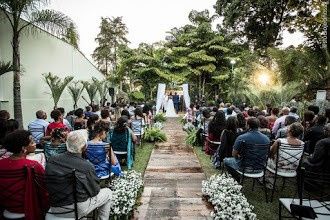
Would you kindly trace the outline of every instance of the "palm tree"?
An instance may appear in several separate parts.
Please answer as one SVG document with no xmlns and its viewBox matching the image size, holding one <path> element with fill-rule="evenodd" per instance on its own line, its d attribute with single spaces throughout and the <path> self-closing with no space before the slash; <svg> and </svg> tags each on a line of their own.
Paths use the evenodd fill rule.
<svg viewBox="0 0 330 220">
<path fill-rule="evenodd" d="M 94 76 L 92 79 L 94 83 L 97 87 L 97 91 L 98 91 L 100 96 L 102 105 L 104 104 L 106 95 L 109 87 L 109 84 L 107 80 L 101 80 L 101 81 L 97 79 Z"/>
<path fill-rule="evenodd" d="M 86 92 L 87 92 L 90 99 L 90 104 L 92 104 L 92 102 L 93 102 L 96 95 L 98 91 L 98 87 L 97 87 L 96 83 L 91 83 L 87 81 L 81 81 L 84 86 L 85 90 L 86 88 Z"/>
<path fill-rule="evenodd" d="M 79 81 L 75 81 L 70 85 L 69 84 L 68 89 L 71 96 L 73 100 L 74 104 L 73 109 L 76 109 L 77 108 L 77 104 L 80 97 L 84 89 L 84 85 L 80 82 Z"/>
<path fill-rule="evenodd" d="M 21 98 L 21 88 L 20 79 L 21 73 L 20 50 L 20 37 L 24 30 L 34 25 L 44 28 L 58 34 L 64 34 L 66 29 L 69 28 L 71 23 L 73 23 L 71 19 L 62 13 L 47 9 L 42 11 L 41 6 L 46 6 L 49 1 L 47 0 L 0 0 L 0 11 L 2 11 L 9 22 L 12 29 L 12 67 L 14 75 L 13 85 L 14 111 L 14 117 L 19 123 L 21 127 L 23 123 L 22 111 Z M 21 16 L 25 17 L 26 21 L 21 21 Z"/>
<path fill-rule="evenodd" d="M 51 91 L 51 95 L 53 99 L 54 103 L 54 109 L 56 109 L 61 96 L 66 86 L 72 81 L 74 77 L 70 76 L 65 77 L 63 80 L 57 76 L 51 73 L 45 74 L 47 73 L 43 74 L 45 81 L 48 85 Z"/>
</svg>

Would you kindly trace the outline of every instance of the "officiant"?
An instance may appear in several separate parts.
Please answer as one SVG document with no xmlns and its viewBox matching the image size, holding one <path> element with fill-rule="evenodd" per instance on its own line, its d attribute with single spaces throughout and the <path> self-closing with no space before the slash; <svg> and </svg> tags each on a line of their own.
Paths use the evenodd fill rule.
<svg viewBox="0 0 330 220">
<path fill-rule="evenodd" d="M 176 91 L 173 97 L 173 99 L 174 107 L 177 114 L 179 111 L 180 98 L 178 94 L 177 93 Z"/>
</svg>

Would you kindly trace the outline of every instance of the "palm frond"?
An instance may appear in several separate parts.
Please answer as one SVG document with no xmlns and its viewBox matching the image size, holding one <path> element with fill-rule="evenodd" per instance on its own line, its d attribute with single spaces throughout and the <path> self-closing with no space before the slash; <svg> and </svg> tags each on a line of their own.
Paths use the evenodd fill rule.
<svg viewBox="0 0 330 220">
<path fill-rule="evenodd" d="M 90 99 L 90 102 L 94 101 L 94 99 L 98 91 L 97 85 L 94 83 L 86 81 L 82 81 L 80 82 L 84 85 L 84 89 L 85 88 L 88 95 Z"/>
<path fill-rule="evenodd" d="M 71 96 L 74 102 L 74 109 L 76 109 L 78 101 L 81 96 L 82 93 L 84 89 L 84 85 L 80 82 L 79 81 L 75 81 L 70 85 L 69 84 L 68 88 L 69 93 Z"/>
<path fill-rule="evenodd" d="M 49 87 L 51 91 L 51 95 L 53 99 L 54 103 L 54 108 L 56 108 L 62 94 L 66 86 L 72 81 L 74 77 L 70 76 L 65 77 L 63 80 L 57 76 L 49 72 L 50 73 L 44 73 L 43 76 L 45 81 Z"/>
<path fill-rule="evenodd" d="M 13 66 L 12 68 L 11 62 L 6 62 L 0 61 L 0 76 L 8 72 L 13 71 Z"/>
<path fill-rule="evenodd" d="M 46 9 L 45 10 L 37 11 L 32 12 L 29 19 L 31 25 L 32 24 L 36 25 L 46 30 L 58 35 L 65 35 L 67 30 L 73 25 L 74 26 L 73 30 L 77 29 L 75 26 L 73 21 L 69 17 L 62 13 L 54 10 Z"/>
</svg>

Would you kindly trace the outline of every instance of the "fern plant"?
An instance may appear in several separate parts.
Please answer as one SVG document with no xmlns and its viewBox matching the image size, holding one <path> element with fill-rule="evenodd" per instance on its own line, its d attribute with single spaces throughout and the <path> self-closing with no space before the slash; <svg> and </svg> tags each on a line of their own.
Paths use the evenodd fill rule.
<svg viewBox="0 0 330 220">
<path fill-rule="evenodd" d="M 147 129 L 144 135 L 144 140 L 148 142 L 163 142 L 167 140 L 166 134 L 159 129 L 157 128 L 152 127 L 152 128 Z"/>
<path fill-rule="evenodd" d="M 188 145 L 193 146 L 197 146 L 197 139 L 196 134 L 197 130 L 195 129 L 191 129 L 193 130 L 189 130 L 186 137 L 185 138 L 185 143 Z"/>
<path fill-rule="evenodd" d="M 166 121 L 166 118 L 164 113 L 159 113 L 154 116 L 154 121 L 157 122 L 161 122 L 162 123 Z"/>
</svg>

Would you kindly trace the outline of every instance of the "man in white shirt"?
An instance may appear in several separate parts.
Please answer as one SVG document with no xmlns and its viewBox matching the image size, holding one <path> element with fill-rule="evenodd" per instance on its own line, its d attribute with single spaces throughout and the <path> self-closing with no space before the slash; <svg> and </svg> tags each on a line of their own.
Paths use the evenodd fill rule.
<svg viewBox="0 0 330 220">
<path fill-rule="evenodd" d="M 36 112 L 36 119 L 30 123 L 29 122 L 28 129 L 31 133 L 33 138 L 36 143 L 38 148 L 40 147 L 40 139 L 44 137 L 47 127 L 50 124 L 45 120 L 47 119 L 47 115 L 45 111 L 40 110 Z"/>
</svg>

